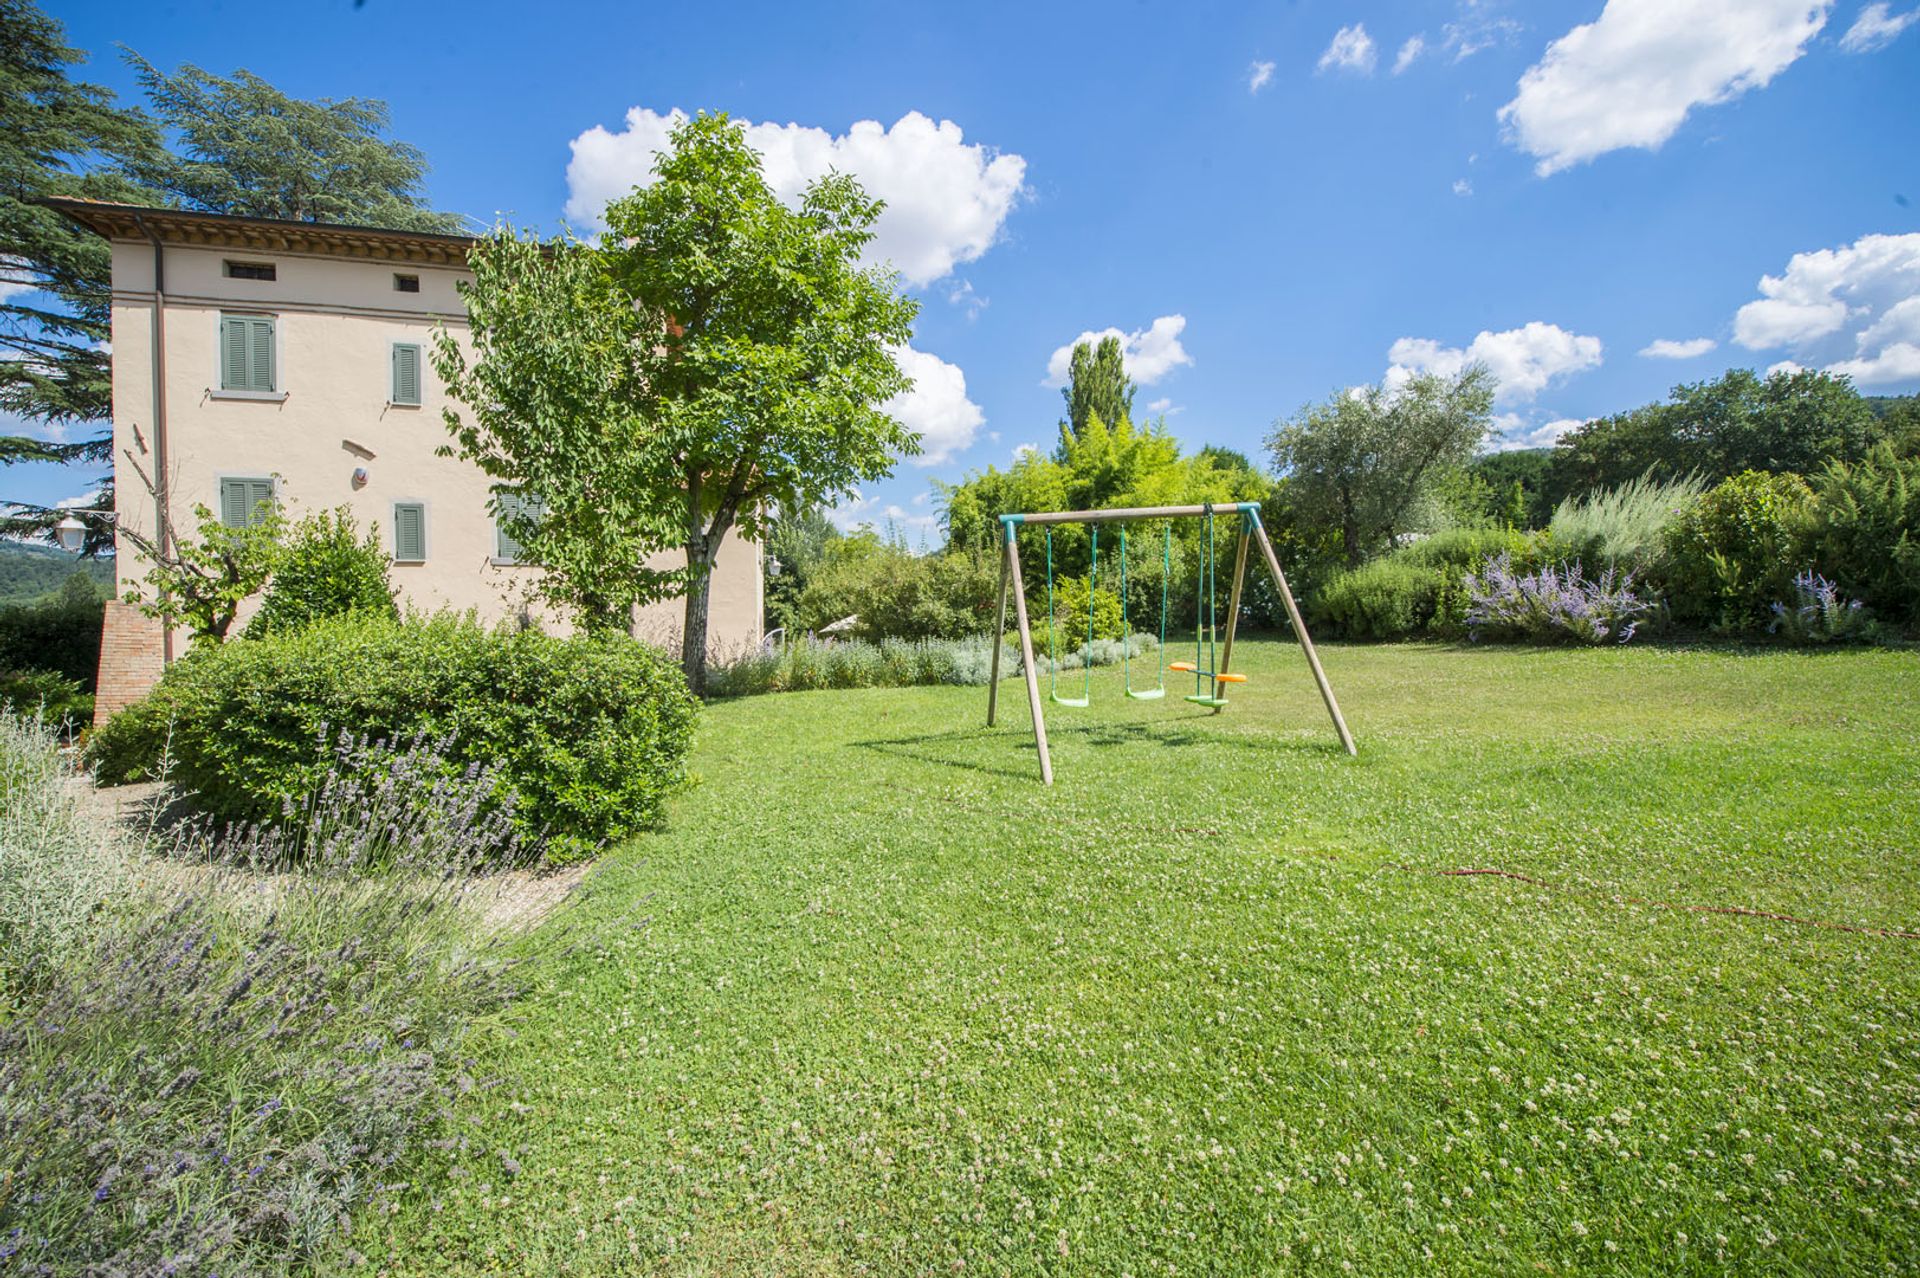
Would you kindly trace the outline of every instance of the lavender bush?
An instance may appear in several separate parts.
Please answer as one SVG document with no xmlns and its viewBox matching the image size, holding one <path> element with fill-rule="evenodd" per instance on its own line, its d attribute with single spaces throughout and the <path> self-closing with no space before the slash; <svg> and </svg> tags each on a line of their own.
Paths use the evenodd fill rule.
<svg viewBox="0 0 1920 1278">
<path fill-rule="evenodd" d="M 227 1275 L 327 1268 L 344 1252 L 353 1219 L 401 1191 L 424 1144 L 446 1134 L 461 1094 L 481 1085 L 475 1058 L 500 1025 L 517 974 L 463 904 L 476 882 L 469 868 L 496 856 L 512 825 L 484 803 L 491 780 L 478 772 L 448 772 L 432 741 L 385 753 L 348 738 L 336 745 L 336 768 L 288 821 L 218 842 L 185 835 L 193 861 L 150 861 L 89 938 L 39 974 L 32 1003 L 0 1021 L 0 1273 Z M 25 796 L 13 786 L 1 796 L 9 822 Z M 301 873 L 261 872 L 297 864 Z"/>
<path fill-rule="evenodd" d="M 1586 578 L 1578 561 L 1570 565 L 1549 565 L 1531 573 L 1515 573 L 1509 555 L 1501 554 L 1466 579 L 1470 603 L 1465 617 L 1473 640 L 1485 639 L 1598 644 L 1611 639 L 1623 644 L 1632 638 L 1640 621 L 1652 607 L 1633 593 L 1634 574 L 1609 567 L 1596 579 Z"/>
<path fill-rule="evenodd" d="M 1790 604 L 1775 601 L 1771 606 L 1773 617 L 1767 631 L 1798 643 L 1860 642 L 1870 638 L 1873 624 L 1861 600 L 1844 598 L 1836 583 L 1808 569 L 1793 578 L 1795 601 Z"/>
<path fill-rule="evenodd" d="M 985 685 L 991 677 L 993 646 L 988 638 L 957 640 L 885 640 L 878 642 L 805 638 L 797 639 L 772 651 L 757 649 L 715 660 L 708 668 L 708 694 L 717 698 L 802 690 L 940 685 Z M 1127 640 L 1097 639 L 1091 644 L 1061 644 L 1058 669 L 1066 671 L 1120 662 L 1124 649 L 1137 658 L 1158 648 L 1156 638 L 1141 633 Z M 1022 673 L 1017 643 L 1002 641 L 1001 677 L 1015 677 Z M 1045 652 L 1045 635 L 1035 635 L 1036 667 L 1043 674 L 1052 668 Z"/>
<path fill-rule="evenodd" d="M 35 974 L 82 943 L 95 916 L 124 890 L 127 879 L 127 848 L 80 806 L 68 783 L 72 776 L 61 760 L 59 731 L 41 719 L 0 713 L 0 1017 L 26 994 L 23 987 Z"/>
</svg>

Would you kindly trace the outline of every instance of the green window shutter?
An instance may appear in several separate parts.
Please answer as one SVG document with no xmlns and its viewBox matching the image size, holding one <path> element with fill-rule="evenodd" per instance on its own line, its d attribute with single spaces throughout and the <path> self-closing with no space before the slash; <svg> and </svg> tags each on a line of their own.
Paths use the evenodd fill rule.
<svg viewBox="0 0 1920 1278">
<path fill-rule="evenodd" d="M 274 323 L 271 319 L 257 318 L 249 321 L 249 368 L 251 379 L 250 389 L 255 391 L 270 392 L 276 389 L 274 358 Z"/>
<path fill-rule="evenodd" d="M 237 317 L 223 316 L 221 320 L 221 389 L 226 390 L 248 390 L 248 346 L 246 321 Z"/>
<path fill-rule="evenodd" d="M 220 518 L 223 525 L 232 528 L 245 527 L 249 521 L 251 505 L 248 499 L 248 481 L 243 479 L 224 479 L 220 479 Z"/>
<path fill-rule="evenodd" d="M 248 521 L 249 525 L 261 522 L 264 516 L 263 506 L 270 505 L 274 500 L 274 482 L 270 479 L 254 479 L 247 481 L 249 489 Z"/>
<path fill-rule="evenodd" d="M 397 503 L 394 508 L 394 559 L 399 562 L 422 562 L 426 559 L 425 536 L 425 506 L 418 503 Z"/>
<path fill-rule="evenodd" d="M 220 520 L 223 525 L 234 528 L 246 527 L 260 522 L 263 517 L 262 506 L 270 504 L 274 498 L 272 479 L 246 478 L 222 478 L 220 482 Z"/>
<path fill-rule="evenodd" d="M 420 372 L 421 347 L 411 344 L 395 344 L 392 348 L 392 402 L 397 405 L 417 406 L 421 403 Z"/>
<path fill-rule="evenodd" d="M 269 392 L 276 390 L 274 324 L 272 317 L 222 316 L 221 321 L 221 362 L 220 385 L 223 390 Z"/>
<path fill-rule="evenodd" d="M 519 562 L 523 554 L 523 547 L 510 533 L 506 525 L 507 520 L 521 516 L 527 505 L 517 491 L 505 488 L 496 490 L 495 496 L 497 512 L 496 519 L 496 557 L 504 561 Z"/>
</svg>

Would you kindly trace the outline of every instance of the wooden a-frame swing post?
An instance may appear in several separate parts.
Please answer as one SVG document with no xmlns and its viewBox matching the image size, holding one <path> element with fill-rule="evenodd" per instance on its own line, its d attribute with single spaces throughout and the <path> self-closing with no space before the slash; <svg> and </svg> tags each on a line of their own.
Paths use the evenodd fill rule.
<svg viewBox="0 0 1920 1278">
<path fill-rule="evenodd" d="M 994 637 L 987 723 L 993 726 L 997 708 L 1001 638 L 1005 629 L 1007 597 L 1011 590 L 1019 628 L 1022 663 L 1043 783 L 1051 786 L 1053 777 L 1017 545 L 1018 525 L 1115 522 L 1161 518 L 1201 517 L 1237 510 L 1244 517 L 1236 548 L 1227 629 L 1220 661 L 1212 686 L 1215 698 L 1221 696 L 1231 659 L 1250 543 L 1257 541 L 1344 750 L 1354 756 L 1358 749 L 1340 710 L 1260 516 L 1257 503 L 1239 503 L 1219 509 L 1208 505 L 1131 508 L 1096 511 L 1050 512 L 1000 516 L 1004 537 L 1004 554 L 1001 563 L 997 629 Z"/>
</svg>

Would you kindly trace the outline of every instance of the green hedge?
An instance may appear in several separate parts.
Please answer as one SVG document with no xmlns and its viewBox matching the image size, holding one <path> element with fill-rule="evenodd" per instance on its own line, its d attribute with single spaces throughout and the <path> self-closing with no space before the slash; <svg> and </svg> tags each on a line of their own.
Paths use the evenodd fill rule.
<svg viewBox="0 0 1920 1278">
<path fill-rule="evenodd" d="M 61 588 L 34 602 L 0 607 L 0 671 L 53 671 L 88 692 L 93 690 L 99 656 L 104 613 L 104 597 L 91 579 L 76 571 Z"/>
<path fill-rule="evenodd" d="M 522 830 L 547 837 L 549 861 L 578 860 L 606 842 L 659 823 L 666 797 L 683 782 L 697 708 L 677 667 L 653 649 L 627 638 L 558 638 L 537 632 L 487 631 L 470 618 L 444 615 L 398 623 L 357 616 L 322 620 L 290 633 L 198 649 L 171 668 L 150 697 L 95 732 L 88 754 L 104 780 L 123 781 L 151 775 L 169 752 L 169 776 L 208 815 L 231 822 L 274 822 L 286 805 L 311 792 L 335 759 L 329 738 L 344 733 L 397 743 L 418 736 L 452 739 L 446 752 L 452 766 L 495 767 L 503 801 L 511 794 Z"/>
<path fill-rule="evenodd" d="M 1533 571 L 1554 557 L 1552 542 L 1545 534 L 1483 529 L 1454 529 L 1425 537 L 1356 569 L 1335 574 L 1314 591 L 1309 601 L 1310 624 L 1330 637 L 1383 640 L 1417 637 L 1458 638 L 1466 635 L 1467 575 L 1503 553 L 1519 571 Z"/>
</svg>

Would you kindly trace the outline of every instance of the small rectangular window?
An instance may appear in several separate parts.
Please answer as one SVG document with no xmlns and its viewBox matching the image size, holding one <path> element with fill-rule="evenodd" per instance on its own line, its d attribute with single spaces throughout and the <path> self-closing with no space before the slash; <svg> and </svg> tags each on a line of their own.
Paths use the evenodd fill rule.
<svg viewBox="0 0 1920 1278">
<path fill-rule="evenodd" d="M 421 346 L 414 344 L 395 343 L 392 348 L 392 385 L 390 402 L 395 405 L 406 406 L 419 406 L 421 402 L 420 369 L 421 359 Z"/>
<path fill-rule="evenodd" d="M 244 528 L 260 522 L 265 518 L 274 500 L 274 481 L 270 478 L 244 477 L 222 477 L 220 481 L 220 519 L 222 524 L 230 528 Z"/>
<path fill-rule="evenodd" d="M 409 563 L 423 562 L 426 558 L 426 509 L 423 503 L 395 503 L 394 508 L 393 557 L 396 562 Z"/>
<path fill-rule="evenodd" d="M 277 277 L 276 264 L 225 260 L 224 265 L 224 273 L 228 278 L 267 281 L 274 281 Z"/>
<path fill-rule="evenodd" d="M 272 317 L 223 315 L 221 319 L 221 388 L 228 391 L 271 392 L 277 390 L 275 362 L 275 322 Z"/>
<path fill-rule="evenodd" d="M 537 521 L 541 513 L 540 503 L 514 488 L 499 488 L 495 490 L 496 526 L 496 559 L 504 563 L 520 563 L 524 561 L 524 548 L 508 529 L 509 520 Z"/>
<path fill-rule="evenodd" d="M 420 276 L 413 274 L 402 274 L 396 273 L 393 277 L 393 286 L 396 291 L 407 293 L 420 293 Z"/>
</svg>

